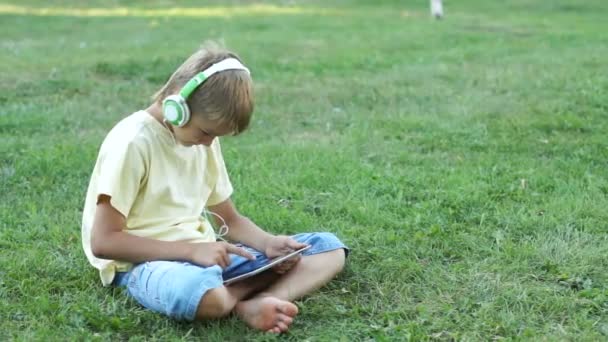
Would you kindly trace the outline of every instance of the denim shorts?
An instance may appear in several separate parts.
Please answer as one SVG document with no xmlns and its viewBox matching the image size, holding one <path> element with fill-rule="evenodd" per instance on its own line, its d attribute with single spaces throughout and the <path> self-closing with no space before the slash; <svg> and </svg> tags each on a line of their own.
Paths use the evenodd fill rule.
<svg viewBox="0 0 608 342">
<path fill-rule="evenodd" d="M 246 246 L 241 246 L 255 256 L 255 260 L 250 260 L 234 254 L 230 254 L 231 264 L 224 270 L 218 265 L 205 267 L 186 262 L 166 261 L 157 261 L 147 262 L 135 265 L 130 271 L 117 273 L 113 281 L 114 286 L 126 286 L 127 293 L 143 306 L 149 309 L 166 315 L 178 320 L 194 320 L 198 306 L 203 296 L 208 290 L 222 286 L 224 278 L 228 279 L 261 267 L 268 262 L 268 258 L 261 252 Z M 320 233 L 305 233 L 292 236 L 296 241 L 312 245 L 303 255 L 312 255 L 342 248 L 347 251 L 347 248 L 334 234 L 322 232 Z"/>
</svg>

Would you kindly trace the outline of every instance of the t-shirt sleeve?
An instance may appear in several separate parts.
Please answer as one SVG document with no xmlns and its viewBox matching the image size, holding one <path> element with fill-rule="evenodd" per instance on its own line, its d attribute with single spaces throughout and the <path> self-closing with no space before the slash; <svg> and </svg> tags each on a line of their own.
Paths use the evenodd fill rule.
<svg viewBox="0 0 608 342">
<path fill-rule="evenodd" d="M 211 147 L 212 154 L 215 164 L 217 179 L 206 204 L 207 206 L 211 206 L 219 204 L 225 201 L 232 195 L 233 190 L 222 155 L 219 139 L 216 138 Z"/>
<path fill-rule="evenodd" d="M 142 153 L 132 141 L 122 146 L 114 146 L 104 151 L 98 176 L 97 189 L 97 199 L 102 193 L 111 197 L 110 201 L 113 207 L 127 218 L 140 189 L 141 184 L 145 174 L 145 165 Z"/>
</svg>

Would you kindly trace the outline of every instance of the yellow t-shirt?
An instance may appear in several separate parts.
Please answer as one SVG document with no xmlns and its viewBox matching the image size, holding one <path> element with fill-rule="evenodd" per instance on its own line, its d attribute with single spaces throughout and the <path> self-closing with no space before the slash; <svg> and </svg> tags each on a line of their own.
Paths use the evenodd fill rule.
<svg viewBox="0 0 608 342">
<path fill-rule="evenodd" d="M 101 146 L 88 188 L 82 219 L 82 241 L 84 250 L 90 263 L 99 270 L 103 285 L 109 285 L 112 281 L 116 271 L 125 271 L 132 267 L 131 263 L 97 258 L 91 253 L 91 233 L 98 197 L 102 194 L 110 196 L 112 206 L 126 217 L 126 232 L 134 235 L 167 241 L 215 242 L 215 235 L 209 222 L 201 217 L 204 207 L 221 203 L 229 198 L 233 190 L 224 163 L 217 137 L 209 148 L 201 145 L 187 147 L 177 144 L 168 128 L 144 111 L 139 111 L 120 121 L 107 135 Z"/>
</svg>

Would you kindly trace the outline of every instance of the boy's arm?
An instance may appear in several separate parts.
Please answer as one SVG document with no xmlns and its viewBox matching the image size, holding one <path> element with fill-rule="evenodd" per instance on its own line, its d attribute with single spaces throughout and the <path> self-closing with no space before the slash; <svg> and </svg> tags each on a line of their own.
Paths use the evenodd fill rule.
<svg viewBox="0 0 608 342">
<path fill-rule="evenodd" d="M 230 240 L 242 243 L 264 253 L 269 257 L 279 256 L 287 253 L 293 250 L 305 247 L 307 245 L 298 242 L 286 236 L 277 236 L 267 233 L 259 227 L 248 218 L 240 214 L 235 207 L 230 198 L 218 204 L 209 207 L 209 210 L 221 216 L 225 221 L 229 229 L 227 236 Z M 216 218 L 216 223 L 220 225 L 223 223 Z"/>
<path fill-rule="evenodd" d="M 99 258 L 125 261 L 135 263 L 158 260 L 177 261 L 187 261 L 204 266 L 217 265 L 225 268 L 230 262 L 228 253 L 238 254 L 248 258 L 254 257 L 240 248 L 223 242 L 197 243 L 162 241 L 133 235 L 122 231 L 126 225 L 126 219 L 119 211 L 112 207 L 109 196 L 101 195 L 98 201 L 91 237 L 91 248 L 94 255 Z"/>
<path fill-rule="evenodd" d="M 266 247 L 267 241 L 274 236 L 266 232 L 259 227 L 248 218 L 240 214 L 235 207 L 230 198 L 218 204 L 209 207 L 209 210 L 222 217 L 229 228 L 227 236 L 230 240 L 244 244 L 260 251 L 264 251 Z M 214 216 L 216 224 L 220 225 L 223 223 L 218 218 Z"/>
</svg>

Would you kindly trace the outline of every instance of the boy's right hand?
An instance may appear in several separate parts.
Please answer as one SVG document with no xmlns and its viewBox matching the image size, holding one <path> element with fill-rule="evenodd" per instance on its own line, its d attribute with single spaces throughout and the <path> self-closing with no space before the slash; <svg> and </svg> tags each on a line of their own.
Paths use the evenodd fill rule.
<svg viewBox="0 0 608 342">
<path fill-rule="evenodd" d="M 207 267 L 218 265 L 223 269 L 230 265 L 231 261 L 228 253 L 239 255 L 251 260 L 255 260 L 255 257 L 244 249 L 223 241 L 222 242 L 200 243 L 191 244 L 192 246 L 189 259 L 192 263 Z"/>
</svg>

